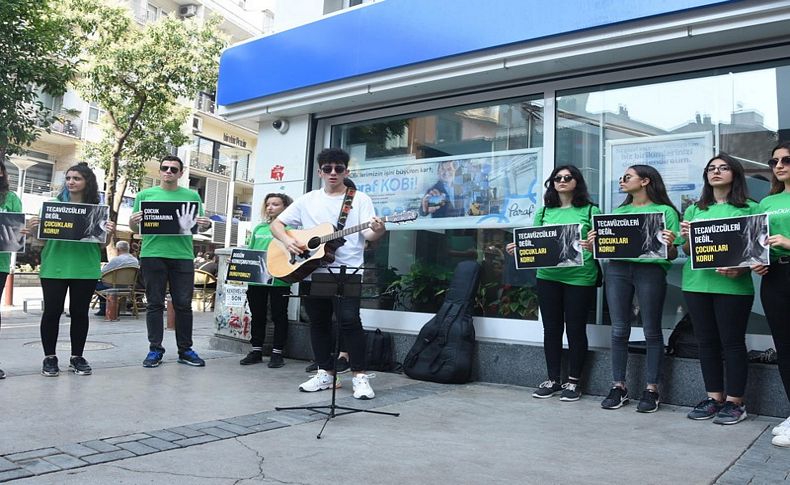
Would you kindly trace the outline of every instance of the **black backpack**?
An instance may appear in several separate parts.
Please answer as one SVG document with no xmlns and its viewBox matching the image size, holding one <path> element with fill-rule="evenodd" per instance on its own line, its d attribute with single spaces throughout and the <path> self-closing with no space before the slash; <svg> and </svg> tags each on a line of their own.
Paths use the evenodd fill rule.
<svg viewBox="0 0 790 485">
<path fill-rule="evenodd" d="M 379 329 L 372 331 L 365 331 L 366 337 L 366 369 L 375 371 L 388 372 L 396 370 L 396 364 L 393 355 L 393 338 L 391 334 L 387 332 L 383 332 Z"/>
<path fill-rule="evenodd" d="M 480 279 L 480 265 L 474 261 L 462 261 L 457 265 L 443 304 L 437 314 L 423 326 L 417 337 L 416 341 L 404 360 L 403 367 L 405 374 L 414 379 L 444 383 L 464 383 L 469 381 L 471 377 L 475 338 L 475 333 L 471 314 Z"/>
<path fill-rule="evenodd" d="M 698 344 L 694 334 L 692 321 L 688 312 L 676 325 L 669 337 L 665 354 L 683 358 L 699 359 L 699 355 Z"/>
</svg>

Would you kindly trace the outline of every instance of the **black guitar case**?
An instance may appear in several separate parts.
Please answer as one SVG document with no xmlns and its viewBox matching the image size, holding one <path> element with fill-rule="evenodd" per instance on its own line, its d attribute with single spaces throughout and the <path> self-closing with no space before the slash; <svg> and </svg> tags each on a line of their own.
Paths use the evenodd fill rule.
<svg viewBox="0 0 790 485">
<path fill-rule="evenodd" d="M 465 383 L 470 380 L 475 342 L 475 332 L 472 320 L 472 310 L 479 284 L 480 274 L 480 265 L 474 261 L 462 261 L 457 265 L 443 304 L 438 313 L 422 327 L 415 343 L 405 358 L 403 365 L 404 372 L 413 379 L 444 383 Z"/>
</svg>

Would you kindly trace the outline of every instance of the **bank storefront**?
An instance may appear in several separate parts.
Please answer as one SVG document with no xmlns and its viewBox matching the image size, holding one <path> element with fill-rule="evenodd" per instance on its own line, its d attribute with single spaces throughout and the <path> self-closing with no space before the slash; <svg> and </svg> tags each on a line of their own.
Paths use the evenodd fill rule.
<svg viewBox="0 0 790 485">
<path fill-rule="evenodd" d="M 499 1 L 478 15 L 461 16 L 425 2 L 384 2 L 229 49 L 221 63 L 219 97 L 229 118 L 258 120 L 261 125 L 254 205 L 277 187 L 297 195 L 318 185 L 313 157 L 322 147 L 339 146 L 351 153 L 351 179 L 370 196 L 382 216 L 410 209 L 421 214 L 415 223 L 394 227 L 366 253 L 373 293 L 390 289 L 388 296 L 367 303 L 363 322 L 407 335 L 415 334 L 438 307 L 448 277 L 459 260 L 474 259 L 482 264 L 483 276 L 477 300 L 475 324 L 480 346 L 480 374 L 501 355 L 515 355 L 529 344 L 543 341 L 533 271 L 519 271 L 503 250 L 515 227 L 528 226 L 542 205 L 543 183 L 555 165 L 574 164 L 582 170 L 595 202 L 607 213 L 624 200 L 616 181 L 629 165 L 646 162 L 661 171 L 675 205 L 682 211 L 700 196 L 703 166 L 716 152 L 725 151 L 745 164 L 751 196 L 759 201 L 768 191 L 770 149 L 781 139 L 790 139 L 790 6 L 783 2 L 727 2 L 671 1 L 649 6 L 640 1 L 621 12 L 621 2 L 607 2 L 612 10 L 604 14 L 581 1 L 547 7 L 538 27 L 535 16 L 523 11 L 522 2 Z M 403 22 L 399 36 L 407 45 L 377 45 L 387 51 L 366 63 L 359 58 L 376 50 L 368 44 L 321 47 L 317 40 L 336 31 L 366 33 L 374 45 L 379 38 L 370 26 L 380 20 L 382 28 L 394 28 L 392 17 L 399 8 L 420 25 Z M 669 272 L 663 327 L 670 329 L 686 313 L 680 289 L 681 257 Z M 253 51 L 273 64 L 266 69 L 287 79 L 243 86 L 234 78 Z M 592 347 L 609 347 L 608 312 L 600 293 L 595 311 L 590 313 L 588 332 Z M 758 298 L 752 311 L 748 341 L 752 349 L 773 347 Z M 292 55 L 306 56 L 298 69 L 283 60 L 290 49 Z M 287 119 L 291 128 L 284 134 L 271 127 L 272 120 Z M 273 165 L 284 167 L 285 178 L 270 180 Z M 453 2 L 453 9 L 479 8 L 474 1 Z M 315 42 L 316 51 L 303 51 L 296 39 Z M 542 376 L 542 362 L 538 360 L 533 384 Z M 447 37 L 450 32 L 473 32 L 477 35 Z M 449 190 L 432 190 L 440 179 Z M 507 360 L 518 367 L 524 363 L 513 356 Z M 631 340 L 642 340 L 637 326 Z M 313 62 L 318 71 L 304 71 Z"/>
</svg>

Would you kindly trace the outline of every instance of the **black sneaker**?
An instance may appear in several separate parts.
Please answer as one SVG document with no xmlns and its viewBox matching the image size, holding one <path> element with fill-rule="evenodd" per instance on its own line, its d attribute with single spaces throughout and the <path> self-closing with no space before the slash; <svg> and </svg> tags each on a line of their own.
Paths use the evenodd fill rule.
<svg viewBox="0 0 790 485">
<path fill-rule="evenodd" d="M 244 358 L 239 361 L 240 365 L 250 365 L 255 364 L 262 363 L 262 359 L 263 355 L 261 350 L 251 350 Z"/>
<path fill-rule="evenodd" d="M 99 311 L 94 314 L 96 316 L 106 316 L 106 313 L 103 311 Z"/>
<path fill-rule="evenodd" d="M 350 366 L 348 360 L 344 357 L 339 357 L 336 362 L 335 370 L 336 374 L 341 374 L 349 372 Z"/>
<path fill-rule="evenodd" d="M 628 403 L 630 399 L 626 389 L 616 386 L 610 390 L 608 395 L 601 403 L 601 407 L 604 409 L 617 409 Z"/>
<path fill-rule="evenodd" d="M 317 362 L 312 362 L 307 366 L 305 368 L 305 372 L 310 373 L 312 373 L 317 372 L 318 368 L 318 366 Z"/>
<path fill-rule="evenodd" d="M 267 365 L 270 368 L 279 368 L 284 366 L 285 364 L 283 357 L 281 353 L 275 353 L 273 352 L 270 357 L 270 359 Z"/>
<path fill-rule="evenodd" d="M 724 405 L 715 399 L 708 397 L 697 404 L 687 415 L 688 418 L 694 420 L 703 420 L 710 419 L 717 415 Z"/>
<path fill-rule="evenodd" d="M 578 388 L 578 384 L 569 382 L 562 385 L 562 390 L 560 398 L 560 401 L 570 402 L 579 400 L 582 394 Z"/>
<path fill-rule="evenodd" d="M 714 424 L 729 425 L 736 424 L 747 418 L 745 403 L 740 405 L 730 401 L 726 401 L 723 405 L 721 409 L 717 414 L 713 421 Z"/>
<path fill-rule="evenodd" d="M 58 360 L 56 356 L 50 356 L 44 358 L 42 368 L 42 375 L 47 377 L 51 377 L 58 376 L 59 374 Z"/>
<path fill-rule="evenodd" d="M 153 368 L 158 367 L 161 363 L 163 356 L 164 352 L 160 351 L 149 351 L 149 352 L 143 362 L 142 365 L 147 368 Z"/>
<path fill-rule="evenodd" d="M 659 407 L 659 394 L 655 391 L 648 389 L 644 390 L 641 398 L 637 406 L 637 412 L 644 413 L 652 413 L 657 411 Z"/>
<path fill-rule="evenodd" d="M 92 369 L 84 357 L 80 356 L 70 357 L 69 369 L 76 375 L 92 375 Z"/>
<path fill-rule="evenodd" d="M 179 352 L 178 362 L 184 364 L 192 366 L 201 367 L 205 366 L 205 361 L 199 357 L 199 356 L 195 351 L 190 349 L 184 352 Z"/>
<path fill-rule="evenodd" d="M 0 370 L 0 380 L 6 378 L 6 376 L 5 372 L 1 369 Z"/>
<path fill-rule="evenodd" d="M 557 381 L 548 380 L 541 383 L 537 389 L 533 392 L 532 397 L 542 399 L 550 398 L 562 392 L 563 388 Z"/>
</svg>

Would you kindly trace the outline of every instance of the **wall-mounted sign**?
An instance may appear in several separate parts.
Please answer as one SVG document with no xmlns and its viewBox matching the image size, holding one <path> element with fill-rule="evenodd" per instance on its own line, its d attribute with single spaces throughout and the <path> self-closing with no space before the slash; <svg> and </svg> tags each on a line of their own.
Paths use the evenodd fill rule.
<svg viewBox="0 0 790 485">
<path fill-rule="evenodd" d="M 240 137 L 227 133 L 223 133 L 223 141 L 232 145 L 243 148 L 247 148 L 247 141 Z"/>
</svg>

